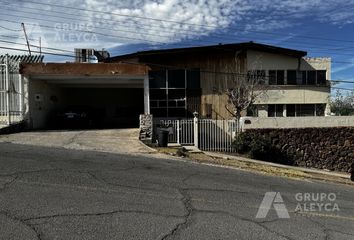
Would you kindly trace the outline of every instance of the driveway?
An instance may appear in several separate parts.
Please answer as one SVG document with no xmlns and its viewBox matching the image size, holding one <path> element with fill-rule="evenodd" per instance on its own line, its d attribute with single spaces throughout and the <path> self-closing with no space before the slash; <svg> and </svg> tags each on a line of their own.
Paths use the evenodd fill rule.
<svg viewBox="0 0 354 240">
<path fill-rule="evenodd" d="M 0 142 L 14 143 L 19 144 L 40 146 L 53 147 L 61 147 L 69 149 L 84 150 L 94 150 L 114 153 L 133 154 L 137 154 L 152 153 L 151 149 L 147 147 L 138 140 L 139 129 L 112 129 L 108 130 L 90 130 L 64 131 L 41 131 L 25 132 L 7 135 L 0 135 Z"/>
</svg>

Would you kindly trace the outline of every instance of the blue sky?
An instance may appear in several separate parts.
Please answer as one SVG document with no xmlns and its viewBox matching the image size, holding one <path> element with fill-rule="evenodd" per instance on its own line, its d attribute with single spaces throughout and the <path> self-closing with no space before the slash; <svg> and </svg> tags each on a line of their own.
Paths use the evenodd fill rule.
<svg viewBox="0 0 354 240">
<path fill-rule="evenodd" d="M 96 0 L 64 0 L 59 2 L 52 0 L 33 0 L 29 1 L 9 0 L 0 0 L 2 4 L 0 24 L 0 47 L 27 50 L 25 39 L 21 27 L 21 22 L 25 23 L 32 50 L 38 51 L 39 40 L 41 36 L 42 51 L 69 56 L 60 56 L 46 55 L 46 61 L 72 61 L 73 49 L 86 47 L 99 49 L 104 48 L 109 50 L 113 56 L 143 50 L 162 48 L 196 46 L 251 41 L 307 51 L 310 57 L 323 56 L 332 57 L 332 79 L 354 81 L 354 0 L 201 0 L 123 0 L 119 1 L 111 0 L 104 1 Z M 336 86 L 354 89 L 354 84 L 343 83 Z M 0 53 L 20 53 L 12 50 L 0 49 Z"/>
</svg>

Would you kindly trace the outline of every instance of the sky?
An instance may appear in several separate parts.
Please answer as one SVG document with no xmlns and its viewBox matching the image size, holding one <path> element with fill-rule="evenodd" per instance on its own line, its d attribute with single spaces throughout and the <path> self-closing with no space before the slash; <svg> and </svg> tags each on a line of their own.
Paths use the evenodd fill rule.
<svg viewBox="0 0 354 240">
<path fill-rule="evenodd" d="M 41 52 L 57 54 L 53 55 L 45 54 L 45 61 L 73 61 L 73 48 L 85 48 L 106 49 L 114 56 L 139 51 L 154 49 L 211 45 L 251 41 L 288 48 L 307 51 L 309 57 L 332 57 L 332 80 L 354 81 L 354 0 L 169 0 L 64 0 L 60 1 L 48 0 L 0 0 L 1 5 L 0 32 L 0 54 L 8 53 L 12 54 L 27 53 L 27 47 L 21 23 L 24 23 L 31 49 L 35 53 L 39 51 L 39 45 L 43 46 Z M 354 89 L 354 83 L 339 83 L 336 87 Z M 14 49 L 21 49 L 20 53 Z"/>
</svg>

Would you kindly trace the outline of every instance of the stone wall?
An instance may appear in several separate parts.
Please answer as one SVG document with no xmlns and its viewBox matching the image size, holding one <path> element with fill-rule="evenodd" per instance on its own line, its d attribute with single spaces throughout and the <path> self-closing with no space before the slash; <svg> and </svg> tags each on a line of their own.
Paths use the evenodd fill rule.
<svg viewBox="0 0 354 240">
<path fill-rule="evenodd" d="M 293 165 L 312 168 L 326 169 L 335 171 L 350 172 L 351 165 L 354 160 L 354 127 L 340 127 L 336 128 L 313 128 L 291 129 L 250 129 L 245 132 L 253 137 L 258 137 L 262 136 L 269 137 L 273 148 L 278 151 L 283 160 Z"/>
</svg>

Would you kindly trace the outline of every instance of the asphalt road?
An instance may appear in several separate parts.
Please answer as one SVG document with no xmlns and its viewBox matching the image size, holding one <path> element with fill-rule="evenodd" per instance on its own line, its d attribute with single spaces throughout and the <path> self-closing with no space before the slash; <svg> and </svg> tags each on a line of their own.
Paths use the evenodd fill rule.
<svg viewBox="0 0 354 240">
<path fill-rule="evenodd" d="M 169 159 L 158 158 L 148 155 L 128 155 L 48 147 L 39 147 L 6 143 L 0 143 L 0 239 L 63 239 L 67 240 L 72 239 L 184 239 L 253 239 L 354 239 L 354 187 L 266 176 L 237 170 L 202 165 Z M 296 209 L 305 193 L 312 195 L 307 203 L 317 204 L 321 201 L 317 199 L 315 193 L 321 193 L 331 199 L 322 199 L 322 203 L 329 204 L 325 210 L 308 211 Z M 269 214 L 264 218 L 256 218 L 259 207 L 266 192 L 279 192 L 276 198 L 271 200 Z M 289 212 L 290 218 L 279 218 L 277 212 L 283 216 L 284 211 Z M 335 204 L 339 210 L 330 211 Z M 268 208 L 263 204 L 263 210 Z M 275 210 L 282 208 L 282 212 Z"/>
</svg>

